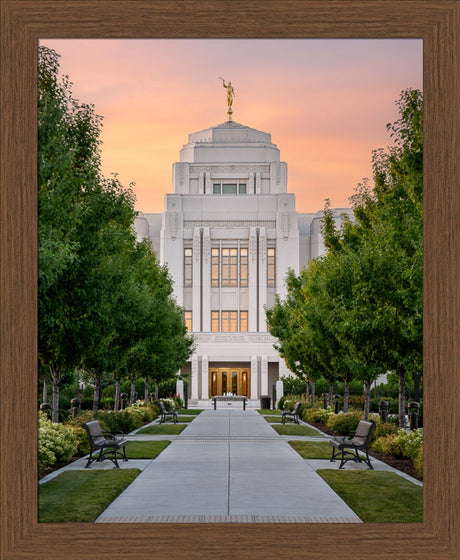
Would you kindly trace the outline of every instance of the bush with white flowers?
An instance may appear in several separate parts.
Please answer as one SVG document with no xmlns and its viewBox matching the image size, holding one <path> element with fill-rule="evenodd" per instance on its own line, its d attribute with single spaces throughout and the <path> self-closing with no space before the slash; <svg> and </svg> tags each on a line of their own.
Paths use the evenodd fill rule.
<svg viewBox="0 0 460 560">
<path fill-rule="evenodd" d="M 38 457 L 40 464 L 45 467 L 54 465 L 57 462 L 68 461 L 76 454 L 78 447 L 78 438 L 72 426 L 56 423 L 52 423 L 47 417 L 46 413 L 39 411 L 39 418 L 38 443 Z"/>
</svg>

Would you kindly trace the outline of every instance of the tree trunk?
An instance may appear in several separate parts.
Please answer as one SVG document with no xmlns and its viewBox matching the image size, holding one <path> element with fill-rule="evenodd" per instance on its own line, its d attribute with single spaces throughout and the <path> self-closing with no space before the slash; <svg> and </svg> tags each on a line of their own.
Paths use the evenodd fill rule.
<svg viewBox="0 0 460 560">
<path fill-rule="evenodd" d="M 59 423 L 59 387 L 62 375 L 60 370 L 59 370 L 52 365 L 49 366 L 51 377 L 51 382 L 53 389 L 52 415 L 51 419 L 53 423 Z"/>
<path fill-rule="evenodd" d="M 146 377 L 144 381 L 144 399 L 146 404 L 148 403 L 149 397 L 149 386 L 150 378 Z"/>
<path fill-rule="evenodd" d="M 419 374 L 413 373 L 414 389 L 414 401 L 420 403 L 421 394 L 420 391 L 420 381 L 421 377 Z"/>
<path fill-rule="evenodd" d="M 372 381 L 364 381 L 365 400 L 364 407 L 364 420 L 368 421 L 369 419 L 369 412 L 370 396 L 370 392 Z"/>
<path fill-rule="evenodd" d="M 101 378 L 96 377 L 95 380 L 93 398 L 93 412 L 97 412 L 99 408 L 99 406 L 101 395 L 101 382 L 102 382 Z"/>
<path fill-rule="evenodd" d="M 48 378 L 44 377 L 43 382 L 43 392 L 42 401 L 43 403 L 47 403 L 48 401 L 48 393 L 47 389 L 48 387 L 47 383 L 47 379 Z"/>
<path fill-rule="evenodd" d="M 59 382 L 54 382 L 54 378 L 52 382 L 53 392 L 52 414 L 52 418 L 51 418 L 53 423 L 58 423 L 59 421 Z"/>
<path fill-rule="evenodd" d="M 333 389 L 333 384 L 332 381 L 329 385 L 329 398 L 328 396 L 329 402 L 329 406 L 332 407 Z"/>
<path fill-rule="evenodd" d="M 344 397 L 343 408 L 343 412 L 346 413 L 348 412 L 349 389 L 349 382 L 348 378 L 345 378 L 344 389 Z"/>
<path fill-rule="evenodd" d="M 312 408 L 315 404 L 315 382 L 313 379 L 311 382 L 311 400 Z"/>
<path fill-rule="evenodd" d="M 405 372 L 403 371 L 399 373 L 399 427 L 404 429 L 405 425 Z"/>
<path fill-rule="evenodd" d="M 130 400 L 130 405 L 134 404 L 134 403 L 136 399 L 136 390 L 135 392 L 136 386 L 136 378 L 132 376 L 131 381 Z"/>
<path fill-rule="evenodd" d="M 157 400 L 159 399 L 159 385 L 157 381 L 155 379 L 154 385 L 155 389 L 154 390 L 154 399 Z"/>
<path fill-rule="evenodd" d="M 120 401 L 120 395 L 121 383 L 121 379 L 117 379 L 116 382 L 115 394 L 114 411 L 119 411 Z"/>
</svg>

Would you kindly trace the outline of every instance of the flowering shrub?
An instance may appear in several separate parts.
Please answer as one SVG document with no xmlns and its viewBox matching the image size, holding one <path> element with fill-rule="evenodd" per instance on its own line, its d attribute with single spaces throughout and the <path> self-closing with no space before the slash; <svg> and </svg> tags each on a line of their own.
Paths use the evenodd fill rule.
<svg viewBox="0 0 460 560">
<path fill-rule="evenodd" d="M 419 430 L 412 431 L 408 433 L 403 429 L 399 429 L 394 433 L 390 433 L 385 436 L 381 436 L 375 439 L 371 446 L 373 450 L 384 453 L 393 455 L 397 457 L 403 457 L 416 459 L 420 451 L 423 447 L 423 432 Z"/>
<path fill-rule="evenodd" d="M 315 406 L 315 407 L 305 409 L 302 416 L 304 421 L 318 423 L 318 422 L 327 423 L 330 417 L 334 415 L 331 407 L 326 408 L 328 409 L 320 408 Z"/>
<path fill-rule="evenodd" d="M 423 479 L 423 446 L 421 446 L 418 450 L 417 455 L 412 459 L 413 461 L 414 466 L 418 476 Z"/>
<path fill-rule="evenodd" d="M 414 459 L 418 454 L 419 450 L 423 445 L 423 431 L 419 430 L 414 430 L 407 433 L 403 430 L 399 430 L 398 440 L 399 440 L 401 449 L 404 457 L 408 457 Z"/>
<path fill-rule="evenodd" d="M 161 398 L 163 399 L 158 399 L 163 402 L 167 411 L 172 411 L 175 407 L 176 403 L 175 403 L 174 399 L 170 398 Z"/>
<path fill-rule="evenodd" d="M 297 395 L 283 395 L 278 402 L 277 408 L 281 410 L 292 410 L 297 402 L 301 402 L 302 406 L 300 412 L 304 409 L 302 408 L 310 406 L 303 400 Z"/>
<path fill-rule="evenodd" d="M 360 420 L 363 419 L 364 413 L 360 411 L 350 412 L 351 413 L 335 414 L 331 415 L 327 421 L 327 425 L 333 430 L 339 434 L 345 435 L 354 433 Z"/>
<path fill-rule="evenodd" d="M 78 438 L 72 426 L 57 423 L 53 424 L 41 410 L 39 416 L 38 445 L 38 457 L 40 465 L 44 467 L 51 466 L 59 461 L 67 461 L 77 453 L 78 443 Z"/>
</svg>

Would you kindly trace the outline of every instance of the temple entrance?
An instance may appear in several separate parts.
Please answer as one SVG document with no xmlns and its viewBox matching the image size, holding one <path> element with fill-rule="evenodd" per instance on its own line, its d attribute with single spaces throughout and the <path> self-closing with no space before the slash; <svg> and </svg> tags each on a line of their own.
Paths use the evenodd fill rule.
<svg viewBox="0 0 460 560">
<path fill-rule="evenodd" d="M 209 368 L 209 394 L 211 398 L 217 396 L 229 394 L 233 395 L 249 397 L 250 369 L 248 368 Z"/>
</svg>

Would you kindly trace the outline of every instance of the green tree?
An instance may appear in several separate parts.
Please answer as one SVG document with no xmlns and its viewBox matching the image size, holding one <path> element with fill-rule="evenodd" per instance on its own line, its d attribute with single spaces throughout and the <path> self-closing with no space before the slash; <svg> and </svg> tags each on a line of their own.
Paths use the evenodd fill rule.
<svg viewBox="0 0 460 560">
<path fill-rule="evenodd" d="M 160 267 L 149 244 L 136 242 L 133 225 L 135 215 L 133 191 L 122 187 L 115 174 L 111 179 L 103 178 L 100 169 L 99 139 L 101 123 L 92 106 L 80 103 L 73 98 L 68 77 L 60 78 L 57 52 L 41 47 L 39 59 L 39 352 L 41 362 L 48 370 L 53 389 L 53 422 L 58 421 L 59 387 L 63 374 L 78 367 L 84 369 L 94 383 L 94 409 L 98 408 L 102 382 L 108 375 L 120 380 L 123 375 L 133 377 L 153 372 L 159 378 L 172 375 L 181 367 L 192 351 L 193 341 L 187 335 L 182 311 L 172 297 L 172 285 L 166 268 Z"/>
<path fill-rule="evenodd" d="M 341 377 L 347 385 L 351 377 L 363 381 L 366 395 L 365 413 L 368 417 L 371 384 L 377 375 L 391 371 L 398 371 L 400 383 L 400 425 L 403 425 L 405 408 L 404 393 L 406 373 L 412 373 L 417 388 L 422 370 L 422 130 L 422 94 L 415 89 L 402 92 L 398 103 L 400 118 L 387 126 L 396 143 L 386 151 L 380 150 L 373 153 L 374 187 L 365 182 L 359 186 L 352 199 L 355 221 L 345 219 L 340 230 L 336 229 L 334 217 L 327 200 L 324 214 L 323 233 L 327 251 L 326 255 L 309 263 L 297 279 L 292 273 L 287 278 L 287 296 L 285 301 L 276 300 L 274 308 L 267 310 L 269 330 L 279 341 L 277 346 L 291 369 L 295 371 L 293 364 L 302 365 L 301 372 L 310 369 L 332 381 Z"/>
<path fill-rule="evenodd" d="M 72 98 L 69 77 L 59 77 L 58 54 L 42 46 L 39 51 L 38 78 L 38 155 L 39 269 L 39 354 L 42 364 L 48 369 L 53 391 L 53 421 L 57 421 L 59 402 L 59 385 L 64 371 L 73 369 L 78 363 L 78 354 L 75 348 L 73 310 L 75 306 L 68 294 L 72 269 L 77 261 L 80 245 L 76 232 L 85 219 L 85 206 L 81 196 L 83 190 L 93 185 L 97 178 L 99 165 L 98 134 L 100 120 L 91 106 L 80 104 Z"/>
</svg>

